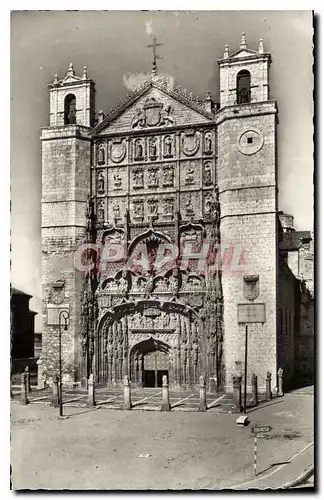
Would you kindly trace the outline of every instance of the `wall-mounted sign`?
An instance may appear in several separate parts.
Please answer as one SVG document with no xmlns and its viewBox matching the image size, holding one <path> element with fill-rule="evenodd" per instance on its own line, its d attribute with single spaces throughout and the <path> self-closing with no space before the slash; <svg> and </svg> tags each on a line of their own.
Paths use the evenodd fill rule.
<svg viewBox="0 0 324 500">
<path fill-rule="evenodd" d="M 67 304 L 53 305 L 55 304 L 48 304 L 47 307 L 47 325 L 50 326 L 59 326 L 59 316 L 61 311 L 66 311 L 69 313 L 70 306 Z M 61 316 L 61 325 L 69 324 L 69 319 L 65 320 L 63 316 L 67 316 L 63 314 Z"/>
<path fill-rule="evenodd" d="M 245 304 L 238 304 L 238 323 L 264 323 L 266 320 L 265 307 L 265 303 L 247 303 Z"/>
</svg>

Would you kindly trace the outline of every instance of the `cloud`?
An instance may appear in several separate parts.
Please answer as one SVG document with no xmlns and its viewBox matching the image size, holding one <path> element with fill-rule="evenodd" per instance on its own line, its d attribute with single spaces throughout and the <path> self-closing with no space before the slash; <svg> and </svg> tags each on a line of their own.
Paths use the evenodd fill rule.
<svg viewBox="0 0 324 500">
<path fill-rule="evenodd" d="M 146 21 L 145 26 L 145 30 L 147 35 L 150 36 L 151 36 L 153 32 L 152 21 L 153 20 L 148 20 L 150 21 Z"/>
<path fill-rule="evenodd" d="M 123 76 L 123 85 L 127 90 L 134 91 L 139 87 L 143 85 L 145 82 L 151 78 L 151 73 L 145 73 L 142 72 L 138 73 L 125 73 Z M 173 88 L 176 79 L 172 76 L 165 73 L 159 73 L 157 77 L 163 77 L 167 82 L 169 87 Z"/>
</svg>

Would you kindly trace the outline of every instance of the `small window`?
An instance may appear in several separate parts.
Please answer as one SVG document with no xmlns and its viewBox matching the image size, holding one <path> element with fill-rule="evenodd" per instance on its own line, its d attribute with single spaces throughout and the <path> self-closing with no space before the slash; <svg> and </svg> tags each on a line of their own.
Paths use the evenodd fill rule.
<svg viewBox="0 0 324 500">
<path fill-rule="evenodd" d="M 251 89 L 250 91 L 251 83 L 251 77 L 249 71 L 245 70 L 241 70 L 237 75 L 237 104 L 249 103 L 251 100 Z"/>
<path fill-rule="evenodd" d="M 71 94 L 70 94 L 66 96 L 64 104 L 64 123 L 65 125 L 72 124 L 76 124 L 76 99 L 75 95 Z"/>
<path fill-rule="evenodd" d="M 254 143 L 253 142 L 253 137 L 248 137 L 247 139 L 247 143 L 250 144 Z"/>
</svg>

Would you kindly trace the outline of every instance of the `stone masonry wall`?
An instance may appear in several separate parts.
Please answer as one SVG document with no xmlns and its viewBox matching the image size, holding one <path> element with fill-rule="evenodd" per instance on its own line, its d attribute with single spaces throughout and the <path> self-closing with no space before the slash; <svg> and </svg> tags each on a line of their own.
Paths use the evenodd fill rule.
<svg viewBox="0 0 324 500">
<path fill-rule="evenodd" d="M 259 296 L 255 299 L 255 303 L 264 303 L 266 308 L 266 323 L 256 323 L 248 325 L 248 367 L 247 386 L 250 387 L 252 373 L 256 373 L 260 390 L 265 390 L 266 371 L 272 372 L 273 385 L 276 385 L 277 359 L 276 330 L 276 313 L 277 223 L 276 219 L 277 203 L 276 179 L 275 130 L 275 103 L 266 102 L 243 106 L 229 107 L 219 112 L 216 118 L 218 125 L 218 145 L 219 155 L 218 180 L 221 209 L 221 239 L 223 243 L 238 244 L 243 256 L 240 269 L 234 270 L 227 269 L 222 278 L 224 298 L 224 350 L 226 381 L 226 390 L 232 390 L 232 377 L 235 372 L 244 372 L 245 325 L 238 325 L 237 304 L 250 302 L 243 295 L 243 275 L 259 275 Z M 257 130 L 262 138 L 260 149 L 254 153 L 244 154 L 240 151 L 239 146 L 242 134 L 250 130 Z"/>
<path fill-rule="evenodd" d="M 68 308 L 70 315 L 68 330 L 62 332 L 63 382 L 72 384 L 78 377 L 77 370 L 80 347 L 79 322 L 80 318 L 80 297 L 82 282 L 82 273 L 74 268 L 74 254 L 79 243 L 83 241 L 85 228 L 85 218 L 86 198 L 89 191 L 90 171 L 90 143 L 86 136 L 84 127 L 71 126 L 63 128 L 43 130 L 42 139 L 42 273 L 44 331 L 43 335 L 42 352 L 39 363 L 39 380 L 41 385 L 45 378 L 50 381 L 53 374 L 58 368 L 59 350 L 58 352 L 59 331 L 58 326 L 47 325 L 47 314 L 48 304 L 52 305 L 56 302 L 52 286 L 55 281 L 64 280 L 64 286 L 62 294 L 62 303 L 57 306 L 59 310 Z"/>
<path fill-rule="evenodd" d="M 296 308 L 300 306 L 296 302 L 296 293 L 298 293 L 298 282 L 286 263 L 281 258 L 279 262 L 278 299 L 278 328 L 277 332 L 278 340 L 278 368 L 281 367 L 284 369 L 284 383 L 288 386 L 294 374 L 295 367 L 294 366 L 295 355 L 294 350 L 294 341 L 296 333 L 296 316 L 295 318 Z"/>
</svg>

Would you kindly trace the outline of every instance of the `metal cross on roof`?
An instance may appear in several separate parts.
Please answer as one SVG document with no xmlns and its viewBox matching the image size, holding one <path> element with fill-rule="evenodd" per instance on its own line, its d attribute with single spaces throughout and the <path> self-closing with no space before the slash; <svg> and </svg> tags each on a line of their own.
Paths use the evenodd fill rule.
<svg viewBox="0 0 324 500">
<path fill-rule="evenodd" d="M 157 72 L 157 65 L 156 61 L 159 59 L 163 59 L 161 56 L 157 55 L 156 50 L 157 46 L 160 46 L 164 44 L 160 43 L 157 43 L 156 38 L 157 37 L 153 37 L 152 42 L 152 44 L 147 45 L 147 48 L 152 48 L 153 50 L 152 72 L 153 73 L 151 74 L 155 76 Z"/>
</svg>

